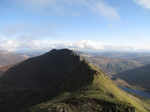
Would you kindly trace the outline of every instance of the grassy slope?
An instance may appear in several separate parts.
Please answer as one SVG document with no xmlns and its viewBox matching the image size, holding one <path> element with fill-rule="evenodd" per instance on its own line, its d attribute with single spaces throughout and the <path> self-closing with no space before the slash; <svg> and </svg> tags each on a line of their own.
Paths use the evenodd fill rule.
<svg viewBox="0 0 150 112">
<path fill-rule="evenodd" d="M 86 86 L 86 88 L 81 89 L 76 92 L 72 93 L 68 92 L 62 93 L 58 96 L 56 97 L 52 100 L 48 102 L 45 102 L 41 104 L 39 104 L 30 108 L 28 111 L 30 110 L 32 112 L 41 112 L 48 111 L 53 112 L 54 107 L 55 108 L 54 112 L 59 110 L 56 109 L 66 108 L 65 109 L 70 112 L 75 112 L 81 110 L 84 112 L 88 112 L 92 111 L 91 108 L 94 108 L 95 110 L 99 108 L 96 102 L 96 99 L 100 101 L 99 102 L 111 103 L 114 105 L 121 105 L 116 107 L 122 109 L 125 107 L 129 107 L 132 106 L 136 108 L 136 112 L 147 112 L 147 110 L 143 108 L 143 106 L 135 101 L 129 97 L 129 95 L 122 91 L 115 85 L 113 83 L 110 79 L 101 72 L 99 71 L 100 72 L 96 72 L 96 73 L 94 76 L 93 84 L 88 86 Z M 86 108 L 83 107 L 84 105 L 85 102 L 88 106 L 85 106 Z M 77 103 L 83 106 L 80 106 L 75 103 Z M 86 109 L 87 108 L 91 111 L 87 111 Z M 94 67 L 90 65 L 92 69 Z M 91 103 L 92 102 L 94 103 Z"/>
<path fill-rule="evenodd" d="M 143 112 L 147 112 L 145 111 L 147 110 L 143 109 L 142 105 L 138 104 L 137 102 L 130 98 L 122 91 L 116 86 L 113 84 L 112 83 L 110 80 L 106 80 L 104 77 L 100 76 L 99 77 L 99 81 L 97 84 L 101 85 L 101 84 L 103 84 L 104 88 L 103 86 L 103 90 L 106 94 L 106 92 L 111 93 L 116 97 L 116 99 L 123 101 L 126 101 L 132 103 L 130 104 L 137 108 L 137 111 Z M 100 84 L 99 83 L 100 83 L 102 83 Z"/>
</svg>

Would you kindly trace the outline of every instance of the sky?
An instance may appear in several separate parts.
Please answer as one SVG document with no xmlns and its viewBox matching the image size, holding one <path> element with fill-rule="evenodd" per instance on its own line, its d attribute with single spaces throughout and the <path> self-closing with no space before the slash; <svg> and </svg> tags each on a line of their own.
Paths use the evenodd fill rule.
<svg viewBox="0 0 150 112">
<path fill-rule="evenodd" d="M 0 50 L 17 51 L 27 51 L 40 50 L 47 51 L 56 48 L 56 49 L 67 48 L 79 50 L 100 51 L 141 51 L 150 52 L 150 0 L 0 0 Z"/>
</svg>

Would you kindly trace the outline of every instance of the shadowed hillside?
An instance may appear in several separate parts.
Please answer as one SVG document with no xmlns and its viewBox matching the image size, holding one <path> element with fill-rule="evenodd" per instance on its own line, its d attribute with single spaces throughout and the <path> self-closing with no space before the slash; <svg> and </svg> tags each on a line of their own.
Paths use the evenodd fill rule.
<svg viewBox="0 0 150 112">
<path fill-rule="evenodd" d="M 73 112 L 80 112 L 78 111 L 87 112 L 95 112 L 99 111 L 102 112 L 106 112 L 110 111 L 114 112 L 118 111 L 119 112 L 148 112 L 143 106 L 132 99 L 129 95 L 122 91 L 101 71 L 92 66 L 89 62 L 72 51 L 67 49 L 57 50 L 53 49 L 53 50 L 41 56 L 25 60 L 25 61 L 17 64 L 11 67 L 5 68 L 5 71 L 1 72 L 0 82 L 0 109 L 4 112 L 54 112 L 62 111 Z"/>
<path fill-rule="evenodd" d="M 137 86 L 142 88 L 146 90 L 146 91 L 150 93 L 150 65 L 147 65 L 137 68 L 126 71 L 115 75 L 115 76 L 120 78 L 121 79 L 125 81 L 131 85 L 133 86 Z"/>
</svg>

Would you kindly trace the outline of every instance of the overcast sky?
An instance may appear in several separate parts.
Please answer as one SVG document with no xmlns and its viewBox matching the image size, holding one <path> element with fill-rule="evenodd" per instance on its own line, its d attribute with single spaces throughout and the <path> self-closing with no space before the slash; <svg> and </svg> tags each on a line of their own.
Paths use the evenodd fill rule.
<svg viewBox="0 0 150 112">
<path fill-rule="evenodd" d="M 7 50 L 12 51 L 23 50 L 49 50 L 53 48 L 68 48 L 82 50 L 99 50 L 97 51 L 107 50 L 112 51 L 110 50 L 131 51 L 150 51 L 150 0 L 0 0 L 0 50 Z"/>
</svg>

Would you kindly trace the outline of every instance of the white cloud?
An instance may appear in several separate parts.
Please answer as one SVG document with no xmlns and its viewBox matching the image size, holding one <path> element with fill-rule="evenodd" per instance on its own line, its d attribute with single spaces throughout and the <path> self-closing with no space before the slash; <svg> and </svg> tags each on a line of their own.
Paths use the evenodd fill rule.
<svg viewBox="0 0 150 112">
<path fill-rule="evenodd" d="M 150 47 L 141 47 L 126 45 L 117 45 L 109 43 L 98 42 L 94 42 L 90 40 L 73 41 L 61 41 L 57 42 L 57 41 L 54 42 L 46 40 L 35 40 L 28 42 L 30 41 L 14 41 L 10 39 L 6 39 L 4 40 L 0 40 L 0 50 L 3 50 L 14 51 L 26 49 L 27 50 L 40 50 L 49 51 L 49 50 L 54 48 L 59 49 L 66 48 L 78 50 L 101 50 L 106 51 L 104 50 L 115 51 L 144 51 L 142 50 L 149 51 L 150 49 Z"/>
<path fill-rule="evenodd" d="M 84 4 L 90 8 L 90 10 L 96 12 L 105 17 L 113 18 L 116 19 L 120 19 L 120 17 L 116 9 L 111 6 L 105 2 L 101 0 L 101 1 L 92 2 L 94 1 L 90 2 L 83 2 Z"/>
<path fill-rule="evenodd" d="M 111 50 L 109 51 L 113 50 L 116 51 L 114 50 L 127 51 L 138 51 L 146 49 L 148 50 L 149 49 L 150 51 L 150 48 L 142 47 L 140 47 L 140 48 L 136 46 L 136 47 L 124 45 L 117 45 L 108 43 L 98 42 L 94 42 L 90 40 L 73 41 L 55 42 L 47 41 L 43 41 L 39 40 L 40 41 L 33 41 L 29 43 L 20 43 L 21 45 L 19 46 L 25 47 L 31 49 L 47 50 L 55 48 L 59 49 L 64 48 L 74 49 L 81 50 L 86 50 L 84 49 L 89 50 Z"/>
<path fill-rule="evenodd" d="M 89 12 L 89 11 L 97 13 L 101 15 L 102 16 L 110 18 L 118 19 L 120 18 L 118 13 L 117 10 L 102 0 L 70 0 L 16 0 L 14 1 L 18 3 L 19 3 L 20 6 L 24 6 L 28 9 L 33 10 L 38 12 L 51 13 L 58 13 L 63 15 L 66 14 L 70 14 L 74 15 L 78 13 L 80 14 L 82 13 Z"/>
<path fill-rule="evenodd" d="M 4 50 L 13 51 L 17 50 L 17 49 L 19 46 L 17 43 L 12 40 L 8 39 L 4 40 L 0 40 L 0 50 Z"/>
<path fill-rule="evenodd" d="M 33 42 L 37 44 L 34 45 L 38 45 L 41 47 L 38 47 L 43 49 L 56 48 L 63 48 L 78 49 L 104 49 L 102 44 L 93 42 L 89 40 L 83 40 L 79 41 L 71 41 L 61 42 L 57 42 L 43 41 L 35 41 Z"/>
<path fill-rule="evenodd" d="M 134 0 L 134 2 L 140 5 L 145 8 L 150 9 L 150 0 Z"/>
</svg>

